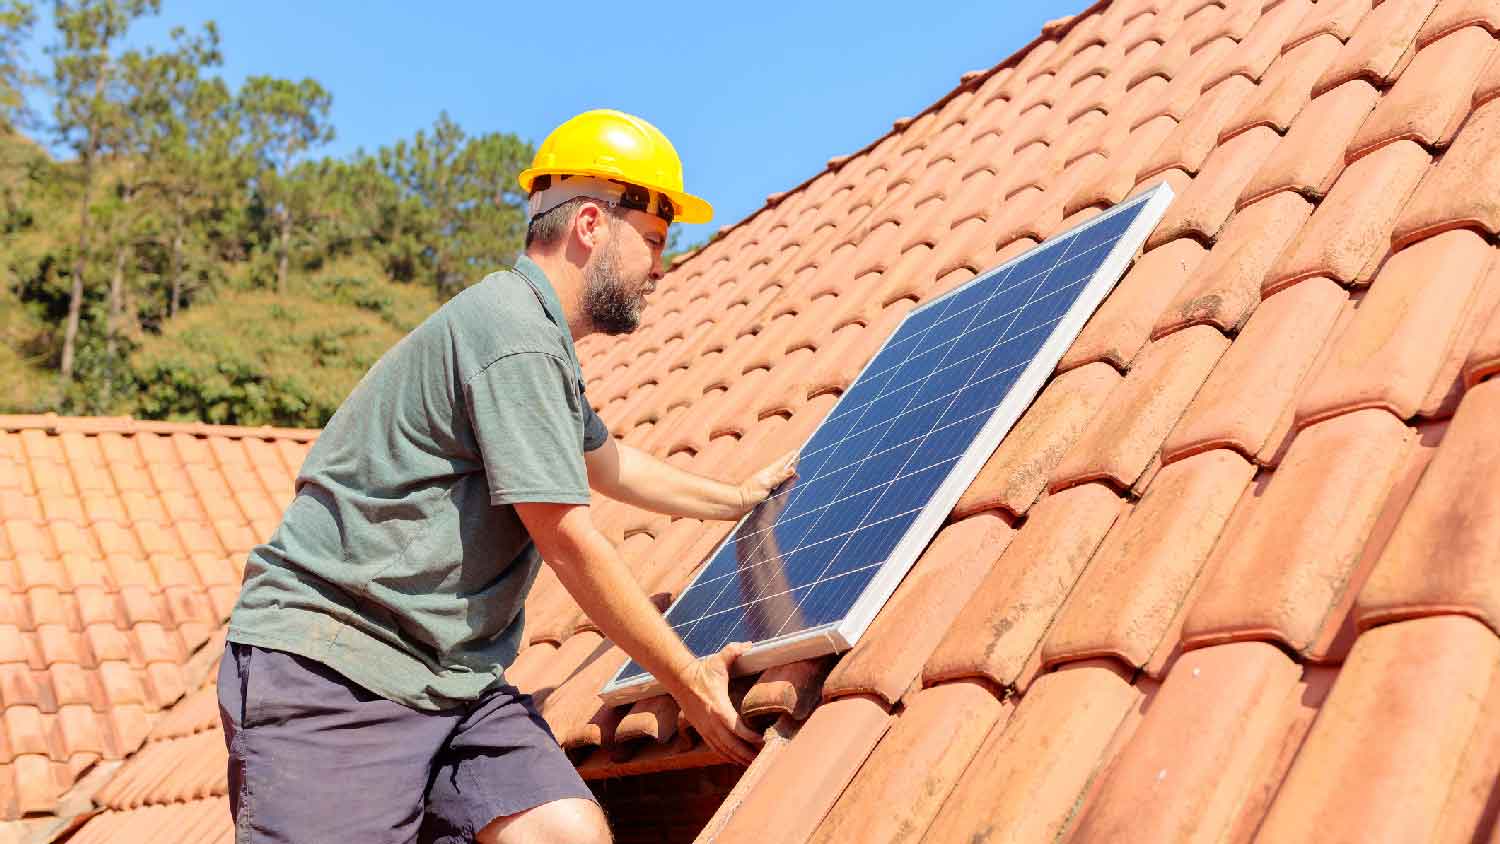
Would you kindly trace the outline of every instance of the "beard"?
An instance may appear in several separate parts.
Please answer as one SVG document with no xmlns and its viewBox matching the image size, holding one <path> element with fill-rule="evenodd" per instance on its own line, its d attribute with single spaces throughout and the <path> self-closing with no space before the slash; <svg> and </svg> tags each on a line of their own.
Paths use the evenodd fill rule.
<svg viewBox="0 0 1500 844">
<path fill-rule="evenodd" d="M 609 335 L 629 334 L 639 327 L 644 300 L 636 291 L 645 285 L 629 285 L 622 276 L 615 241 L 612 239 L 601 247 L 584 269 L 584 287 L 581 298 L 583 312 L 596 330 Z"/>
</svg>

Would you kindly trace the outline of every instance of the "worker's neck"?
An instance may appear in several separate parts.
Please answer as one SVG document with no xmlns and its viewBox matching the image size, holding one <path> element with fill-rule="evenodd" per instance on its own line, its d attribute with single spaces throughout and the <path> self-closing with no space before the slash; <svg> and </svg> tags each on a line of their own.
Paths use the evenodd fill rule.
<svg viewBox="0 0 1500 844">
<path fill-rule="evenodd" d="M 561 303 L 571 335 L 575 341 L 595 331 L 592 323 L 585 315 L 581 304 L 584 285 L 584 265 L 586 257 L 581 260 L 569 255 L 566 249 L 542 250 L 533 248 L 526 251 L 526 255 L 543 271 Z"/>
</svg>

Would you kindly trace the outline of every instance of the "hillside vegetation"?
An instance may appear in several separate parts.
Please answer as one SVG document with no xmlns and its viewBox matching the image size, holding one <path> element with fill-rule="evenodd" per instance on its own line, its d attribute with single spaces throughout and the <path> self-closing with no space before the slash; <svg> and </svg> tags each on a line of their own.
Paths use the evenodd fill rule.
<svg viewBox="0 0 1500 844">
<path fill-rule="evenodd" d="M 470 134 L 441 112 L 431 127 L 372 151 L 336 158 L 318 154 L 335 135 L 329 116 L 333 96 L 316 81 L 253 75 L 233 91 L 215 73 L 222 59 L 216 27 L 174 32 L 168 44 L 125 48 L 131 22 L 158 11 L 159 0 L 69 0 L 54 3 L 44 32 L 30 3 L 0 0 L 0 375 L 0 411 L 104 414 L 241 424 L 321 426 L 372 362 L 443 300 L 514 259 L 524 236 L 524 211 L 514 178 L 534 154 L 531 143 L 505 131 Z M 34 42 L 43 45 L 44 66 L 30 68 L 23 60 Z"/>
</svg>

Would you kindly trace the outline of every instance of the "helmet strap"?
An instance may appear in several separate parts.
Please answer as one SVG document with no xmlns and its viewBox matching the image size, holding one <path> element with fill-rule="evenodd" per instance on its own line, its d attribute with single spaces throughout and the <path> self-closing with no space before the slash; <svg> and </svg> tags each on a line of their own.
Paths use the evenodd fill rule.
<svg viewBox="0 0 1500 844">
<path fill-rule="evenodd" d="M 670 223 L 675 213 L 672 203 L 664 194 L 613 180 L 583 175 L 565 175 L 561 176 L 541 175 L 535 181 L 528 203 L 528 216 L 532 219 L 578 197 L 596 199 L 613 205 L 651 213 Z"/>
</svg>

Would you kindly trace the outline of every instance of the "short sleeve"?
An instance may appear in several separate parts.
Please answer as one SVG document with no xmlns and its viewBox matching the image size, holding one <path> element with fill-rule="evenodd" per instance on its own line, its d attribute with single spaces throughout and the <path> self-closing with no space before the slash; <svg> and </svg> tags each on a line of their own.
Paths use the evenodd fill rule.
<svg viewBox="0 0 1500 844">
<path fill-rule="evenodd" d="M 604 445 L 611 435 L 606 424 L 597 414 L 589 403 L 580 385 L 580 398 L 584 414 L 584 430 L 583 447 L 584 451 L 593 451 Z"/>
<path fill-rule="evenodd" d="M 542 352 L 522 352 L 501 357 L 470 378 L 465 385 L 470 421 L 483 459 L 492 505 L 536 502 L 587 504 L 590 499 L 583 453 L 586 417 L 593 412 L 583 400 L 572 374 L 572 366 L 556 357 Z"/>
</svg>

